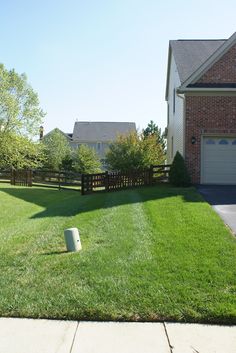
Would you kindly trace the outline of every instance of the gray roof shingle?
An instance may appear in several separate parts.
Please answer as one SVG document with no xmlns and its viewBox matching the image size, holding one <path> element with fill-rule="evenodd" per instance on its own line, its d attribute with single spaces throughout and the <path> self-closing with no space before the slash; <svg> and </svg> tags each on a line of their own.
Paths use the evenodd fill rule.
<svg viewBox="0 0 236 353">
<path fill-rule="evenodd" d="M 97 141 L 111 141 L 116 139 L 117 135 L 127 133 L 132 131 L 136 131 L 136 127 L 135 123 L 131 122 L 83 122 L 77 121 L 79 122 L 75 122 L 73 133 L 73 140 L 86 141 L 90 142 Z"/>
<path fill-rule="evenodd" d="M 177 67 L 181 83 L 182 83 L 206 61 L 221 45 L 225 43 L 226 40 L 171 40 L 170 44 L 174 57 Z"/>
</svg>

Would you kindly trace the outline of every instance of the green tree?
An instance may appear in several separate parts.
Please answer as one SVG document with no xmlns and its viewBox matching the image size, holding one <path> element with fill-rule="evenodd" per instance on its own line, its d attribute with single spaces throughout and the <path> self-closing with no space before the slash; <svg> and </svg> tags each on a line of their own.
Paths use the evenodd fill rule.
<svg viewBox="0 0 236 353">
<path fill-rule="evenodd" d="M 73 166 L 76 172 L 87 174 L 96 173 L 102 172 L 101 171 L 101 163 L 99 159 L 99 157 L 94 149 L 89 147 L 83 144 L 75 151 L 73 161 L 74 159 Z"/>
<path fill-rule="evenodd" d="M 166 148 L 166 142 L 165 138 L 164 133 L 161 132 L 161 128 L 157 128 L 159 127 L 151 120 L 147 127 L 143 130 L 143 134 L 145 138 L 149 136 L 156 136 L 157 142 L 157 143 L 161 145 L 164 152 L 165 152 Z"/>
<path fill-rule="evenodd" d="M 3 64 L 0 64 L 0 128 L 1 134 L 10 132 L 29 137 L 33 137 L 38 133 L 40 125 L 45 114 L 39 106 L 39 101 L 37 93 L 32 88 L 27 81 L 27 78 L 25 74 L 18 75 L 14 69 L 8 71 Z"/>
<path fill-rule="evenodd" d="M 136 132 L 132 132 L 126 135 L 121 135 L 111 144 L 106 156 L 106 161 L 108 165 L 110 170 L 116 170 L 125 172 L 131 170 L 137 170 L 144 169 L 149 167 L 153 164 L 162 164 L 166 158 L 161 145 L 157 143 L 156 135 L 145 136 Z"/>
<path fill-rule="evenodd" d="M 169 179 L 170 183 L 174 185 L 175 186 L 189 186 L 190 184 L 190 178 L 184 159 L 181 154 L 177 151 L 172 164 L 170 168 Z"/>
<path fill-rule="evenodd" d="M 0 168 L 7 168 L 11 167 L 18 168 L 34 168 L 40 166 L 43 161 L 43 153 L 41 145 L 32 141 L 32 137 L 38 134 L 40 125 L 45 114 L 39 106 L 39 102 L 37 93 L 33 91 L 32 87 L 28 84 L 27 79 L 25 74 L 20 75 L 15 72 L 15 70 L 7 70 L 2 63 L 0 65 Z"/>
<path fill-rule="evenodd" d="M 45 156 L 45 160 L 44 167 L 55 170 L 59 170 L 66 166 L 67 165 L 66 161 L 68 161 L 71 157 L 72 152 L 66 137 L 65 136 L 60 130 L 56 128 L 42 139 L 42 143 L 44 146 Z"/>
<path fill-rule="evenodd" d="M 21 136 L 11 132 L 7 132 L 9 133 L 0 134 L 0 168 L 5 169 L 11 168 L 20 169 L 32 169 L 41 167 L 44 161 L 44 154 L 43 147 L 40 143 L 34 142 L 23 136 Z"/>
</svg>

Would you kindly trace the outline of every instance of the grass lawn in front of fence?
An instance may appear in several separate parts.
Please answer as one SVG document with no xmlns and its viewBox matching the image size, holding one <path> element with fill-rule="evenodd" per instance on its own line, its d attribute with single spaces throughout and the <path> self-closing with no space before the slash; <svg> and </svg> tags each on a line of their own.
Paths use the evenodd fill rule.
<svg viewBox="0 0 236 353">
<path fill-rule="evenodd" d="M 165 185 L 108 193 L 101 193 L 82 197 L 79 192 L 33 187 L 14 187 L 7 184 L 0 184 L 0 316 L 7 316 L 91 320 L 169 320 L 236 324 L 236 243 L 235 239 L 217 215 L 193 188 L 175 188 Z M 79 228 L 83 250 L 78 253 L 66 253 L 63 236 L 63 229 L 75 226 Z"/>
</svg>

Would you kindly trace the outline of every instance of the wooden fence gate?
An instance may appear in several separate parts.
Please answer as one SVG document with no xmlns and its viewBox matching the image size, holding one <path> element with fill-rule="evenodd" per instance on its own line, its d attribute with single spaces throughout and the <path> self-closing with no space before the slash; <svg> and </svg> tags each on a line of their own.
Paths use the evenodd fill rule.
<svg viewBox="0 0 236 353">
<path fill-rule="evenodd" d="M 12 170 L 11 175 L 11 184 L 14 185 L 27 186 L 31 187 L 32 185 L 32 171 L 30 170 Z"/>
<path fill-rule="evenodd" d="M 82 174 L 81 187 L 81 194 L 83 195 L 92 193 L 94 190 L 95 189 L 99 189 L 103 188 L 107 189 L 107 177 L 108 173 L 106 171 L 105 173 L 91 174 Z"/>
</svg>

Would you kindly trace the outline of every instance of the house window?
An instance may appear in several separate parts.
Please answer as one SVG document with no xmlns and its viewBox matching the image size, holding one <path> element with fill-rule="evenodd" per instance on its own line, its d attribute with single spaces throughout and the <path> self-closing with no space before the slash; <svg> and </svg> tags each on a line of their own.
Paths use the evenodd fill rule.
<svg viewBox="0 0 236 353">
<path fill-rule="evenodd" d="M 171 142 L 171 158 L 173 158 L 173 137 L 172 135 Z"/>
<path fill-rule="evenodd" d="M 227 145 L 228 143 L 228 141 L 224 139 L 223 139 L 219 141 L 219 144 L 222 145 Z"/>
<path fill-rule="evenodd" d="M 99 141 L 97 144 L 97 150 L 100 151 L 101 149 L 101 143 Z"/>
<path fill-rule="evenodd" d="M 175 113 L 175 96 L 176 92 L 174 91 L 176 91 L 174 87 L 173 92 L 173 113 Z"/>
<path fill-rule="evenodd" d="M 206 142 L 207 145 L 211 145 L 215 144 L 215 141 L 212 139 L 207 139 Z"/>
</svg>

